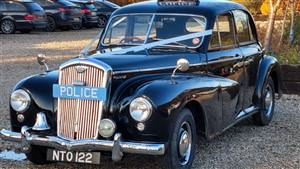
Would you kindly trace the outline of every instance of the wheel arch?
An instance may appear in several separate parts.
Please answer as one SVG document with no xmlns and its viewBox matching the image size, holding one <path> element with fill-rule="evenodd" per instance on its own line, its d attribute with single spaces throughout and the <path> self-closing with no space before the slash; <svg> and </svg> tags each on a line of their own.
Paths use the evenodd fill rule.
<svg viewBox="0 0 300 169">
<path fill-rule="evenodd" d="M 196 124 L 197 130 L 197 134 L 200 135 L 205 135 L 206 133 L 206 118 L 204 110 L 202 107 L 202 105 L 198 102 L 194 100 L 192 100 L 185 104 L 184 108 L 188 108 L 192 113 Z"/>
<path fill-rule="evenodd" d="M 275 91 L 275 92 L 279 94 L 279 98 L 282 94 L 282 88 L 281 69 L 280 65 L 275 57 L 266 55 L 267 56 L 264 56 L 260 63 L 258 72 L 257 76 L 255 92 L 254 91 L 253 101 L 254 105 L 260 107 L 261 105 L 262 91 L 267 81 L 266 79 L 269 77 L 271 77 L 274 83 Z"/>
</svg>

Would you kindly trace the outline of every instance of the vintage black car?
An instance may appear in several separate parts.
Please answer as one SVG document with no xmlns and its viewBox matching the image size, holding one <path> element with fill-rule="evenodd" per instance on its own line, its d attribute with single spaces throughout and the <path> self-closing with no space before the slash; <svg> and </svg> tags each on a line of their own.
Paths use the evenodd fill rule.
<svg viewBox="0 0 300 169">
<path fill-rule="evenodd" d="M 45 12 L 38 4 L 30 0 L 0 0 L 0 31 L 4 34 L 11 34 L 16 32 L 14 31 L 19 31 L 22 33 L 28 33 L 35 29 L 42 29 L 46 28 L 47 24 L 47 22 Z"/>
<path fill-rule="evenodd" d="M 228 1 L 218 1 L 202 0 L 200 1 L 152 1 L 139 3 L 120 8 L 113 13 L 106 28 L 102 33 L 97 47 L 93 52 L 87 55 L 89 44 L 79 56 L 61 65 L 58 70 L 51 71 L 47 70 L 43 73 L 29 77 L 19 82 L 15 87 L 10 100 L 11 131 L 2 129 L 1 134 L 3 139 L 21 142 L 28 158 L 32 163 L 42 164 L 52 161 L 60 161 L 99 164 L 101 154 L 111 154 L 113 161 L 120 161 L 124 153 L 159 155 L 165 157 L 166 168 L 190 168 L 194 158 L 197 140 L 201 135 L 210 140 L 243 119 L 251 116 L 256 125 L 268 125 L 271 121 L 275 104 L 275 97 L 281 96 L 281 80 L 279 64 L 275 58 L 265 54 L 258 40 L 254 20 L 246 8 L 239 4 Z M 46 66 L 44 56 L 39 56 L 38 60 L 40 64 Z"/>
</svg>

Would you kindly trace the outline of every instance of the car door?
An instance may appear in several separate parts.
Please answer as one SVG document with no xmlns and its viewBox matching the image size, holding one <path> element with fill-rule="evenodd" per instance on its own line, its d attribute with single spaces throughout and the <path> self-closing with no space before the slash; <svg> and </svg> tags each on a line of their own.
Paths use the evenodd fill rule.
<svg viewBox="0 0 300 169">
<path fill-rule="evenodd" d="M 256 78 L 260 61 L 262 56 L 262 50 L 257 38 L 256 29 L 254 22 L 251 16 L 246 12 L 239 10 L 234 10 L 233 13 L 234 18 L 236 27 L 237 37 L 238 42 L 239 46 L 244 58 L 245 74 L 244 84 L 245 84 L 244 90 L 243 105 L 245 109 L 251 106 L 252 104 L 252 100 L 256 84 Z"/>
<path fill-rule="evenodd" d="M 223 127 L 227 127 L 230 123 L 231 124 L 239 112 L 242 111 L 243 95 L 242 89 L 244 77 L 243 58 L 242 54 L 237 44 L 235 36 L 235 31 L 233 19 L 232 14 L 228 12 L 224 14 L 217 17 L 216 20 L 207 55 L 208 69 L 208 73 L 230 79 L 238 83 L 239 88 L 232 91 L 227 91 L 230 89 L 222 88 L 221 86 L 222 94 L 222 119 Z"/>
<path fill-rule="evenodd" d="M 24 20 L 25 15 L 29 14 L 28 13 L 27 10 L 23 5 L 18 2 L 10 1 L 5 1 L 6 8 L 7 10 L 7 14 L 8 14 L 14 19 L 16 23 L 16 27 L 18 27 L 18 23 L 19 23 L 23 24 L 22 23 Z"/>
</svg>

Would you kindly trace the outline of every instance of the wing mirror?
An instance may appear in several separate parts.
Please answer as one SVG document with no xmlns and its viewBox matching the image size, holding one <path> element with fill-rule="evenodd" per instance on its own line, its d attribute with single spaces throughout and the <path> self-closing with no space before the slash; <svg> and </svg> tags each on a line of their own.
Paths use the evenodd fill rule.
<svg viewBox="0 0 300 169">
<path fill-rule="evenodd" d="M 190 66 L 189 61 L 186 59 L 182 58 L 182 59 L 177 60 L 177 64 L 176 67 L 173 72 L 171 78 L 172 82 L 174 82 L 173 77 L 174 79 L 177 70 L 181 71 L 182 72 L 188 71 Z"/>
<path fill-rule="evenodd" d="M 40 63 L 38 64 L 44 67 L 44 71 L 47 72 L 49 71 L 49 68 L 47 64 L 46 55 L 44 54 L 38 54 L 37 58 L 37 62 Z"/>
</svg>

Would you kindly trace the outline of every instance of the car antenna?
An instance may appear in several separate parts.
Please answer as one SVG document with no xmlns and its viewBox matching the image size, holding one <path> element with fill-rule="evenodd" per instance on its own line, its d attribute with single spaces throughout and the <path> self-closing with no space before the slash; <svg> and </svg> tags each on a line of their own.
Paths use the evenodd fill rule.
<svg viewBox="0 0 300 169">
<path fill-rule="evenodd" d="M 79 56 L 79 58 L 86 58 L 88 56 L 88 52 L 90 48 L 91 48 L 95 41 L 97 41 L 99 39 L 101 35 L 103 30 L 101 30 L 90 42 L 86 45 L 80 53 Z"/>
</svg>

